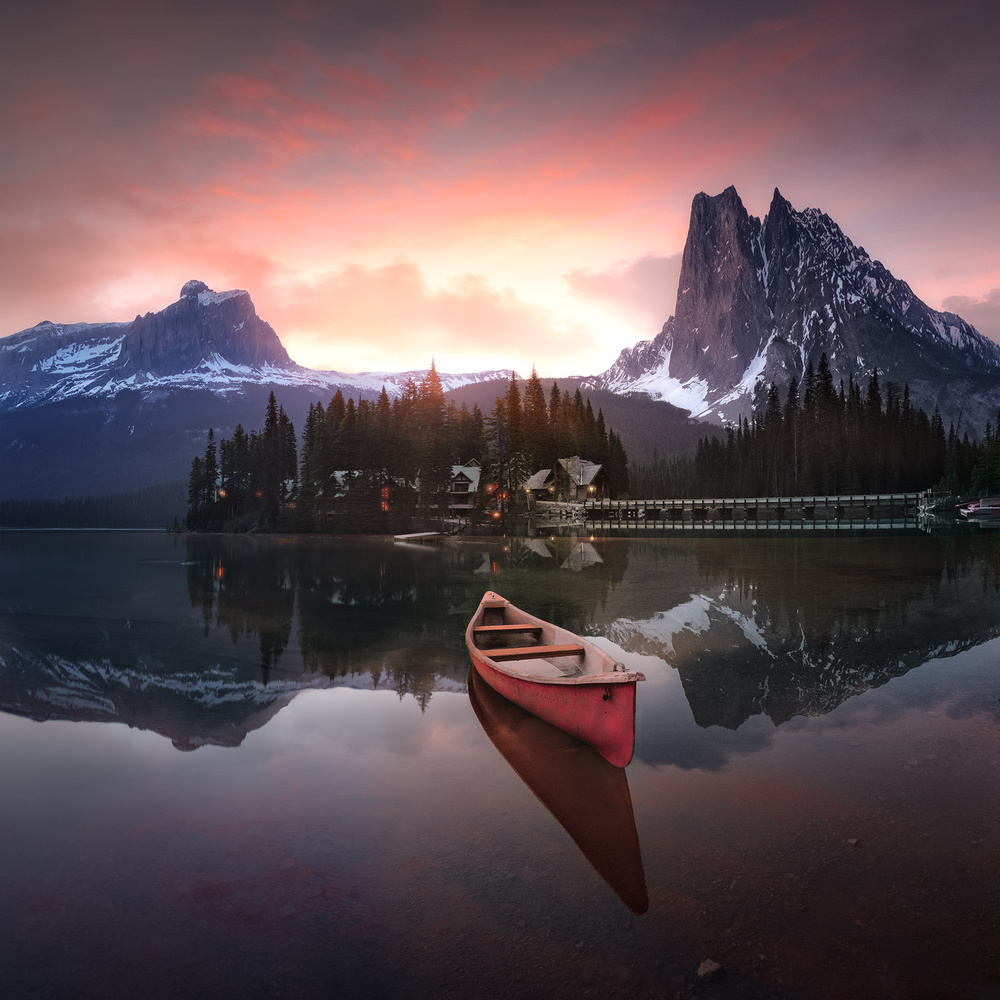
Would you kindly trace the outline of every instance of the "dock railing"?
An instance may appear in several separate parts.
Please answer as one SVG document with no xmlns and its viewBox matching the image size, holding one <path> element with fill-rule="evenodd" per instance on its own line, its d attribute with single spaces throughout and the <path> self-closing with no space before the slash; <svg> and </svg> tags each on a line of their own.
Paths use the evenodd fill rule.
<svg viewBox="0 0 1000 1000">
<path fill-rule="evenodd" d="M 763 531 L 770 532 L 797 532 L 858 530 L 907 531 L 920 529 L 923 493 L 875 493 L 842 495 L 634 500 L 595 500 L 576 503 L 539 500 L 534 511 L 538 520 L 556 523 L 581 523 L 589 528 L 632 531 L 729 532 Z"/>
</svg>

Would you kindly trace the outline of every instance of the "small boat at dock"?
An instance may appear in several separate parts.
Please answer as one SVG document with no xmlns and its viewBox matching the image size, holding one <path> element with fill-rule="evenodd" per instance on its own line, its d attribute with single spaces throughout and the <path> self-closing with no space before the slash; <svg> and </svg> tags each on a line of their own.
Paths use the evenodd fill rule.
<svg viewBox="0 0 1000 1000">
<path fill-rule="evenodd" d="M 959 508 L 960 513 L 968 520 L 991 525 L 1000 523 L 1000 496 L 981 497 L 979 500 Z"/>
<path fill-rule="evenodd" d="M 524 612 L 493 591 L 486 592 L 466 630 L 466 644 L 475 669 L 488 685 L 512 702 L 588 744 L 615 766 L 624 767 L 631 761 L 634 750 L 635 702 L 636 682 L 645 679 L 644 674 L 629 670 L 594 644 L 564 629 Z"/>
</svg>

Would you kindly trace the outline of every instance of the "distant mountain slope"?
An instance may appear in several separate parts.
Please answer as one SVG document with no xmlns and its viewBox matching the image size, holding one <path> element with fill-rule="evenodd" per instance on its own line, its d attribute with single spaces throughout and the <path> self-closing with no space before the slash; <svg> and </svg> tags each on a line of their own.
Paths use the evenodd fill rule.
<svg viewBox="0 0 1000 1000">
<path fill-rule="evenodd" d="M 933 311 L 908 286 L 852 242 L 828 216 L 815 209 L 796 211 L 777 189 L 763 221 L 749 215 L 732 186 L 713 198 L 703 193 L 694 198 L 674 312 L 655 338 L 623 351 L 612 367 L 588 384 L 616 392 L 637 391 L 682 406 L 694 415 L 719 420 L 751 412 L 756 386 L 773 381 L 784 389 L 793 376 L 801 383 L 807 365 L 826 352 L 836 384 L 852 377 L 864 384 L 876 368 L 882 381 L 909 382 L 912 400 L 929 411 L 939 407 L 947 424 L 965 416 L 966 425 L 980 430 L 1000 406 L 1000 348 L 955 314 Z"/>
<path fill-rule="evenodd" d="M 137 391 L 148 399 L 160 391 L 201 390 L 230 394 L 252 386 L 285 386 L 313 390 L 326 399 L 339 389 L 356 397 L 375 398 L 384 384 L 390 395 L 398 395 L 409 378 L 422 379 L 427 370 L 396 373 L 366 372 L 351 375 L 333 371 L 315 371 L 293 363 L 272 327 L 258 317 L 249 294 L 239 289 L 217 293 L 198 280 L 185 283 L 179 299 L 158 312 L 137 316 L 132 323 L 60 325 L 47 321 L 0 340 L 0 411 L 83 398 L 110 398 L 123 391 Z M 445 389 L 508 375 L 501 371 L 467 374 L 440 374 Z"/>
<path fill-rule="evenodd" d="M 391 397 L 399 395 L 410 378 L 420 382 L 427 370 L 396 373 L 367 372 L 354 375 L 310 370 L 292 362 L 274 330 L 258 316 L 247 291 L 214 292 L 200 281 L 187 282 L 177 302 L 127 323 L 61 325 L 47 322 L 0 340 L 0 499 L 55 498 L 124 493 L 187 476 L 193 456 L 203 449 L 208 427 L 227 437 L 239 422 L 247 429 L 262 426 L 268 394 L 273 390 L 299 430 L 311 403 L 328 403 L 337 390 L 355 398 L 375 399 L 384 385 Z M 440 374 L 446 391 L 477 381 L 510 377 L 508 372 Z"/>
</svg>

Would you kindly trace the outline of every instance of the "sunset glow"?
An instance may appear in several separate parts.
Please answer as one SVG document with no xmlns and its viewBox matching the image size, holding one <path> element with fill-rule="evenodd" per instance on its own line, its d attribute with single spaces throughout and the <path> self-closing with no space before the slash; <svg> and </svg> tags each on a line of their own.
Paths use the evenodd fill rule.
<svg viewBox="0 0 1000 1000">
<path fill-rule="evenodd" d="M 818 206 L 933 307 L 955 309 L 987 335 L 1000 340 L 1000 200 L 996 196 L 1000 84 L 994 45 L 1000 20 L 994 3 L 806 2 L 495 3 L 448 2 L 351 4 L 316 1 L 133 5 L 108 0 L 81 6 L 67 1 L 6 16 L 3 35 L 0 185 L 0 335 L 41 322 L 124 320 L 172 302 L 187 279 L 199 278 L 215 289 L 245 288 L 295 360 L 311 367 L 347 371 L 425 368 L 432 356 L 444 372 L 506 367 L 548 375 L 591 374 L 607 369 L 622 348 L 655 334 L 671 312 L 692 196 L 735 184 L 752 215 L 764 214 L 775 186 L 798 208 Z"/>
</svg>

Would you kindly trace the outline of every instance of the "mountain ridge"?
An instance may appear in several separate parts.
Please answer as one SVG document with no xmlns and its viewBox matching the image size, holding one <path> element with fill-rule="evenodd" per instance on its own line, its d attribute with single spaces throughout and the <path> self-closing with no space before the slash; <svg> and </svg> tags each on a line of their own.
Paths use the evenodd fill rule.
<svg viewBox="0 0 1000 1000">
<path fill-rule="evenodd" d="M 292 361 L 273 328 L 258 316 L 249 293 L 241 288 L 217 293 L 199 280 L 187 281 L 178 300 L 157 311 L 139 315 L 131 322 L 59 324 L 47 321 L 0 339 L 0 408 L 7 411 L 83 397 L 111 398 L 121 391 L 137 391 L 144 394 L 185 389 L 232 393 L 250 385 L 289 386 L 332 394 L 338 390 L 375 399 L 384 384 L 390 396 L 399 396 L 410 377 L 419 382 L 427 373 L 427 369 L 402 372 L 364 372 L 353 374 L 309 369 Z M 446 390 L 510 375 L 509 371 L 494 370 L 474 373 L 438 373 Z"/>
<path fill-rule="evenodd" d="M 559 383 L 602 394 L 605 417 L 617 428 L 630 455 L 639 460 L 690 453 L 704 419 L 718 423 L 745 416 L 762 404 L 764 386 L 773 381 L 784 392 L 826 353 L 834 381 L 865 380 L 877 369 L 880 380 L 909 384 L 911 402 L 976 435 L 1000 408 L 1000 348 L 955 314 L 933 310 L 818 209 L 795 210 L 776 188 L 764 219 L 750 216 L 732 185 L 719 194 L 694 196 L 674 311 L 656 336 L 626 348 L 602 375 L 562 379 Z M 126 322 L 61 324 L 47 321 L 0 339 L 0 499 L 43 499 L 124 493 L 185 477 L 211 426 L 221 436 L 260 425 L 269 393 L 275 391 L 293 423 L 301 429 L 310 405 L 327 402 L 337 392 L 373 401 L 384 387 L 391 397 L 400 395 L 410 380 L 420 382 L 428 371 L 346 373 L 308 369 L 292 361 L 273 328 L 258 316 L 249 293 L 241 288 L 216 293 L 202 281 L 190 280 L 174 303 Z M 472 373 L 438 373 L 447 396 L 491 406 L 512 376 L 507 369 Z"/>
<path fill-rule="evenodd" d="M 327 404 L 336 393 L 375 401 L 383 387 L 392 398 L 401 394 L 410 380 L 420 382 L 428 371 L 346 373 L 314 371 L 292 362 L 272 327 L 258 317 L 249 293 L 240 289 L 216 292 L 199 280 L 186 282 L 177 301 L 127 322 L 58 324 L 49 321 L 0 339 L 0 500 L 20 500 L 129 494 L 153 485 L 187 478 L 193 456 L 203 451 L 209 427 L 222 437 L 230 437 L 239 423 L 249 430 L 262 424 L 269 394 L 275 392 L 296 428 L 302 428 L 310 404 Z M 446 393 L 472 383 L 510 377 L 509 370 L 461 374 L 438 373 Z"/>
<path fill-rule="evenodd" d="M 764 220 L 750 216 L 732 185 L 714 197 L 701 192 L 693 200 L 674 313 L 655 337 L 623 350 L 613 365 L 586 385 L 618 392 L 636 391 L 683 406 L 693 416 L 722 422 L 749 415 L 759 400 L 761 387 L 771 382 L 785 388 L 793 377 L 801 384 L 810 361 L 814 369 L 825 352 L 835 380 L 866 380 L 876 368 L 881 379 L 909 383 L 914 403 L 956 422 L 962 412 L 980 430 L 1000 406 L 1000 347 L 955 314 L 931 309 L 900 279 L 848 238 L 830 217 L 814 207 L 796 211 L 776 187 Z"/>
</svg>

